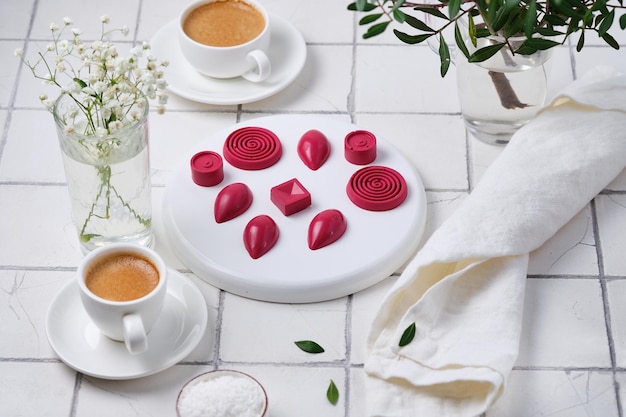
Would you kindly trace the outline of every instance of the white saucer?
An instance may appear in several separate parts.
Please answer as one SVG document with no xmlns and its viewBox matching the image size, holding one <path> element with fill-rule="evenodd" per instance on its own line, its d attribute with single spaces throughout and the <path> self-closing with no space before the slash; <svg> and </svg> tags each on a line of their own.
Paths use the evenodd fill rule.
<svg viewBox="0 0 626 417">
<path fill-rule="evenodd" d="M 177 35 L 176 21 L 170 22 L 157 32 L 150 41 L 151 51 L 159 59 L 165 59 L 169 61 L 169 65 L 165 70 L 165 78 L 168 83 L 168 88 L 171 92 L 187 99 L 203 103 L 221 105 L 228 105 L 248 103 L 262 99 L 272 95 L 283 89 L 293 81 L 303 68 L 307 54 L 305 41 L 297 29 L 287 21 L 280 17 L 271 14 L 272 29 L 271 44 L 269 55 L 272 66 L 272 72 L 268 79 L 262 82 L 256 83 L 248 81 L 240 77 L 229 79 L 217 79 L 204 76 L 197 72 L 186 60 L 179 49 Z"/>
<path fill-rule="evenodd" d="M 174 270 L 168 269 L 168 291 L 164 310 L 148 337 L 148 351 L 138 355 L 130 355 L 123 342 L 116 342 L 102 335 L 85 313 L 80 300 L 77 283 L 73 280 L 63 287 L 49 306 L 46 323 L 46 329 L 50 345 L 65 364 L 84 374 L 99 378 L 116 380 L 143 377 L 156 373 L 174 365 L 188 355 L 197 345 L 203 336 L 207 322 L 207 309 L 203 295 L 193 283 Z"/>
</svg>

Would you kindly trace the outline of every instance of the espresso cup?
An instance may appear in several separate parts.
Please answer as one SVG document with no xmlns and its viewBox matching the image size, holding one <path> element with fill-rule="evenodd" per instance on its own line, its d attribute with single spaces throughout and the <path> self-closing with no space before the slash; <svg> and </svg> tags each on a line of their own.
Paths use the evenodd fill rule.
<svg viewBox="0 0 626 417">
<path fill-rule="evenodd" d="M 116 341 L 124 342 L 128 351 L 132 354 L 138 354 L 148 350 L 148 333 L 158 318 L 164 306 L 167 289 L 167 269 L 164 261 L 153 249 L 133 244 L 119 243 L 105 246 L 96 249 L 85 256 L 78 267 L 78 285 L 82 304 L 89 317 L 102 334 Z"/>
<path fill-rule="evenodd" d="M 253 82 L 259 82 L 267 79 L 271 72 L 271 65 L 268 55 L 270 43 L 270 24 L 269 15 L 264 7 L 255 0 L 201 0 L 190 3 L 181 13 L 178 22 L 178 39 L 183 56 L 195 69 L 204 75 L 220 79 L 227 78 L 242 77 Z"/>
</svg>

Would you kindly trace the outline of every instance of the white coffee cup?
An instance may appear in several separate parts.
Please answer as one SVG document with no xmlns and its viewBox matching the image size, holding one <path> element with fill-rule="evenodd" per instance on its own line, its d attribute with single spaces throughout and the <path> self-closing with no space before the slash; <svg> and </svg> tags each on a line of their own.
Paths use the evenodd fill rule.
<svg viewBox="0 0 626 417">
<path fill-rule="evenodd" d="M 268 55 L 270 44 L 270 18 L 266 9 L 257 0 L 201 0 L 190 3 L 180 14 L 178 21 L 178 37 L 181 50 L 185 58 L 196 70 L 205 75 L 216 78 L 232 78 L 240 76 L 252 82 L 259 82 L 267 79 L 271 72 L 271 65 Z M 246 3 L 251 6 L 262 15 L 265 25 L 260 33 L 254 38 L 244 43 L 230 46 L 212 46 L 193 39 L 183 29 L 185 22 L 191 12 L 203 6 L 218 1 L 238 1 L 242 3 Z"/>
<path fill-rule="evenodd" d="M 98 248 L 86 255 L 78 266 L 78 283 L 82 304 L 89 317 L 99 330 L 106 336 L 116 341 L 125 342 L 128 351 L 132 354 L 138 354 L 146 351 L 148 347 L 148 333 L 159 317 L 165 303 L 165 298 L 167 291 L 167 270 L 164 260 L 152 249 L 134 244 L 118 243 Z M 124 271 L 128 269 L 106 266 L 113 263 L 112 259 L 124 259 L 125 255 L 129 257 L 131 265 L 135 258 L 141 267 L 149 270 L 153 275 L 155 268 L 158 275 L 158 283 L 146 294 L 127 301 L 117 301 L 95 294 L 96 289 L 90 281 L 93 291 L 88 287 L 87 279 L 93 280 L 99 265 L 103 274 L 112 271 L 117 272 Z M 117 276 L 123 276 L 124 283 L 130 283 L 132 273 Z M 115 284 L 115 289 L 126 288 L 126 285 Z M 116 283 L 120 281 L 110 281 Z"/>
</svg>

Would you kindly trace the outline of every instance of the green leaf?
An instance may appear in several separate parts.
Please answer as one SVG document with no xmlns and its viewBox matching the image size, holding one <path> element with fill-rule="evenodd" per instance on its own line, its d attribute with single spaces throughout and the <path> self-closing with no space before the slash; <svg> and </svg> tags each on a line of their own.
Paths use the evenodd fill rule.
<svg viewBox="0 0 626 417">
<path fill-rule="evenodd" d="M 462 35 L 458 22 L 455 22 L 455 40 L 456 44 L 459 49 L 468 60 L 470 55 Z"/>
<path fill-rule="evenodd" d="M 405 1 L 406 0 L 398 0 L 394 2 L 392 9 L 392 11 L 394 11 L 398 10 L 404 5 Z"/>
<path fill-rule="evenodd" d="M 450 65 L 451 60 L 448 46 L 445 41 L 442 34 L 440 34 L 439 41 L 440 45 L 439 46 L 439 53 L 441 65 L 440 70 L 441 77 L 445 77 Z"/>
<path fill-rule="evenodd" d="M 371 11 L 377 8 L 378 6 L 374 4 L 370 3 L 365 0 L 356 0 L 358 1 L 352 3 L 347 6 L 348 10 L 366 12 Z"/>
<path fill-rule="evenodd" d="M 503 43 L 497 44 L 492 45 L 479 49 L 472 54 L 468 60 L 470 63 L 482 62 L 490 58 L 498 52 L 504 47 Z"/>
<path fill-rule="evenodd" d="M 324 350 L 320 345 L 313 341 L 307 340 L 301 340 L 303 341 L 298 341 L 294 342 L 301 350 L 308 353 L 315 354 L 323 353 L 325 351 Z"/>
<path fill-rule="evenodd" d="M 427 25 L 422 21 L 412 16 L 408 15 L 407 15 L 405 20 L 407 24 L 408 24 L 414 28 L 422 31 L 429 32 L 434 32 L 434 30 Z"/>
<path fill-rule="evenodd" d="M 615 10 L 613 9 L 612 11 L 605 15 L 605 16 L 600 25 L 598 29 L 598 34 L 599 36 L 603 36 L 611 27 L 613 23 L 615 15 Z"/>
<path fill-rule="evenodd" d="M 394 29 L 394 33 L 398 39 L 405 43 L 410 44 L 417 44 L 422 42 L 434 35 L 432 34 L 409 35 L 396 29 Z"/>
<path fill-rule="evenodd" d="M 414 10 L 429 14 L 438 18 L 446 20 L 449 20 L 449 18 L 437 8 L 427 7 L 415 7 Z"/>
<path fill-rule="evenodd" d="M 76 77 L 75 78 L 74 76 L 73 81 L 80 85 L 81 88 L 86 88 L 88 85 L 83 80 Z"/>
<path fill-rule="evenodd" d="M 531 0 L 528 6 L 527 13 L 524 20 L 524 32 L 527 37 L 531 37 L 534 28 L 536 24 L 537 16 L 536 0 Z"/>
<path fill-rule="evenodd" d="M 359 25 L 366 25 L 374 22 L 384 15 L 381 13 L 376 13 L 378 14 L 373 14 L 364 16 L 364 17 L 359 20 Z"/>
<path fill-rule="evenodd" d="M 448 5 L 448 14 L 450 18 L 451 19 L 457 16 L 460 10 L 461 2 L 461 0 L 449 0 Z"/>
<path fill-rule="evenodd" d="M 487 28 L 476 27 L 475 32 L 476 38 L 483 38 L 491 36 L 491 34 Z"/>
<path fill-rule="evenodd" d="M 619 25 L 622 30 L 626 29 L 626 14 L 623 14 L 619 19 Z"/>
<path fill-rule="evenodd" d="M 472 44 L 475 48 L 477 46 L 477 42 L 476 29 L 475 22 L 472 16 L 473 15 L 469 15 L 468 20 L 468 33 Z"/>
<path fill-rule="evenodd" d="M 386 21 L 386 22 L 376 24 L 370 27 L 367 32 L 363 35 L 363 38 L 366 39 L 379 35 L 385 31 L 387 27 L 390 23 L 390 21 Z"/>
<path fill-rule="evenodd" d="M 581 31 L 581 34 L 577 43 L 576 49 L 579 53 L 583 48 L 585 40 L 585 30 Z"/>
<path fill-rule="evenodd" d="M 403 23 L 404 23 L 408 16 L 403 11 L 399 10 L 393 10 L 393 14 L 394 20 L 402 24 Z"/>
<path fill-rule="evenodd" d="M 99 234 L 81 234 L 81 236 L 80 237 L 82 242 L 89 242 L 92 238 L 100 236 Z"/>
<path fill-rule="evenodd" d="M 328 400 L 332 405 L 336 405 L 339 399 L 339 392 L 337 387 L 332 379 L 331 378 L 326 394 Z"/>
<path fill-rule="evenodd" d="M 415 322 L 413 322 L 405 329 L 401 337 L 399 342 L 399 346 L 402 347 L 407 345 L 414 339 L 416 332 L 416 326 Z"/>
<path fill-rule="evenodd" d="M 547 15 L 546 17 L 545 15 L 545 20 L 549 23 L 554 26 L 566 26 L 567 24 L 566 20 L 564 20 L 561 16 L 553 15 Z"/>
<path fill-rule="evenodd" d="M 540 27 L 541 28 L 536 28 L 536 32 L 541 35 L 547 37 L 563 35 L 563 32 L 557 31 L 553 29 Z"/>
<path fill-rule="evenodd" d="M 520 8 L 518 8 L 509 13 L 509 16 L 502 30 L 503 30 L 505 37 L 516 36 L 524 32 L 524 28 L 525 20 L 523 14 L 523 10 Z"/>
<path fill-rule="evenodd" d="M 546 50 L 554 47 L 560 45 L 560 43 L 552 40 L 539 38 L 531 38 L 524 41 L 523 45 L 534 48 L 537 50 Z"/>
<path fill-rule="evenodd" d="M 617 50 L 621 48 L 620 47 L 618 43 L 610 34 L 606 33 L 601 36 L 604 41 L 610 46 Z"/>
<path fill-rule="evenodd" d="M 593 11 L 597 11 L 605 8 L 606 6 L 607 0 L 597 0 L 595 1 L 594 1 L 592 6 L 590 10 Z"/>
</svg>

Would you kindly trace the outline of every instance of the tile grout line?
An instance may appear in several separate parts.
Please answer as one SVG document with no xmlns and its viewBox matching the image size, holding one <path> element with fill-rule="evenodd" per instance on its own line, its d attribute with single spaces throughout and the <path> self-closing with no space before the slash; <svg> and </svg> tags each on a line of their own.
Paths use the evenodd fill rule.
<svg viewBox="0 0 626 417">
<path fill-rule="evenodd" d="M 8 141 L 9 128 L 11 124 L 13 111 L 15 107 L 15 103 L 17 95 L 17 91 L 19 86 L 19 82 L 23 69 L 23 65 L 20 59 L 14 81 L 7 107 L 7 111 L 5 123 L 0 132 L 0 163 L 2 162 L 4 149 L 5 146 Z M 30 15 L 30 19 L 28 23 L 28 28 L 24 39 L 19 39 L 22 43 L 22 51 L 24 55 L 26 54 L 28 45 L 30 39 L 39 2 L 39 0 L 34 0 Z"/>
<path fill-rule="evenodd" d="M 345 345 L 346 353 L 344 371 L 344 391 L 345 395 L 344 404 L 344 413 L 345 417 L 349 417 L 350 413 L 351 385 L 351 373 L 352 365 L 351 361 L 352 341 L 352 319 L 353 295 L 348 295 L 346 298 L 346 304 L 345 327 L 344 331 L 345 333 Z"/>
<path fill-rule="evenodd" d="M 221 351 L 221 336 L 223 320 L 223 316 L 225 307 L 225 303 L 226 291 L 219 289 L 217 317 L 215 321 L 214 340 L 213 344 L 214 348 L 213 357 L 213 369 L 218 369 L 219 365 L 221 365 L 220 355 Z"/>
<path fill-rule="evenodd" d="M 350 72 L 350 87 L 347 98 L 346 97 L 347 103 L 346 101 L 347 112 L 350 118 L 350 122 L 354 124 L 355 123 L 356 111 L 355 106 L 356 98 L 355 88 L 356 90 L 356 79 L 357 57 L 357 19 L 355 13 L 352 18 L 352 37 L 351 48 L 352 60 Z"/>
<path fill-rule="evenodd" d="M 606 334 L 608 342 L 609 352 L 614 389 L 615 399 L 619 417 L 623 417 L 623 411 L 620 394 L 620 385 L 617 379 L 617 375 L 616 371 L 617 367 L 615 344 L 612 331 L 612 325 L 608 294 L 607 282 L 605 274 L 603 253 L 599 230 L 598 217 L 595 197 L 590 203 L 593 231 L 596 244 L 596 254 L 598 265 L 598 276 L 601 292 L 601 299 L 603 307 L 605 322 Z"/>
</svg>

